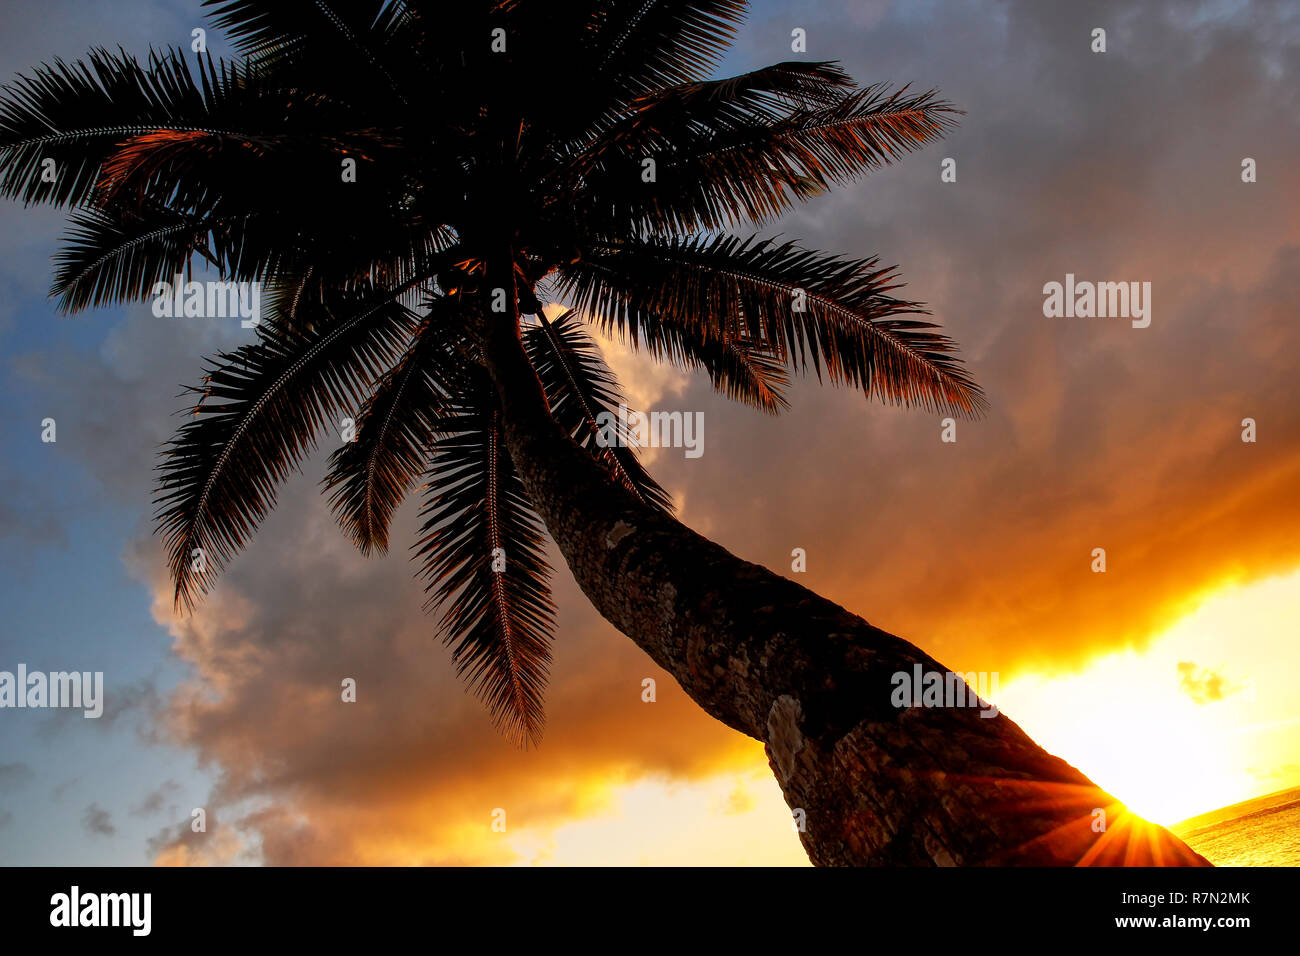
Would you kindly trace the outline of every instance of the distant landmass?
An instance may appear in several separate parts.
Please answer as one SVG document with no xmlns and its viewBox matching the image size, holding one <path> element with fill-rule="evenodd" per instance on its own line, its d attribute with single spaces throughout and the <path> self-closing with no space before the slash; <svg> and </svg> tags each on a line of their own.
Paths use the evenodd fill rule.
<svg viewBox="0 0 1300 956">
<path fill-rule="evenodd" d="M 1300 787 L 1278 792 L 1192 817 L 1168 828 L 1216 866 L 1300 866 Z"/>
</svg>

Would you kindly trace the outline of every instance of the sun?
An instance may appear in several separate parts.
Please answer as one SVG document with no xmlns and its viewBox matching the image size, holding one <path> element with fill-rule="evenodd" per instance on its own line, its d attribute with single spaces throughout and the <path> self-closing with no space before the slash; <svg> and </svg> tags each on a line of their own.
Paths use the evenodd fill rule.
<svg viewBox="0 0 1300 956">
<path fill-rule="evenodd" d="M 1098 655 L 1081 670 L 1062 674 L 1004 674 L 997 704 L 1035 740 L 1075 766 L 1139 815 L 1163 825 L 1300 784 L 1300 726 L 1289 663 L 1295 659 L 1294 635 L 1300 622 L 1300 568 L 1254 582 L 1226 581 L 1140 649 Z"/>
<path fill-rule="evenodd" d="M 1022 676 L 1004 684 L 999 706 L 1045 748 L 1067 760 L 1139 815 L 1165 825 L 1238 799 L 1244 781 L 1233 751 L 1231 738 L 1215 720 L 1214 709 L 1199 705 L 1179 690 L 1175 661 L 1155 647 L 1147 653 L 1124 652 L 1097 659 L 1076 675 L 1057 677 Z"/>
</svg>

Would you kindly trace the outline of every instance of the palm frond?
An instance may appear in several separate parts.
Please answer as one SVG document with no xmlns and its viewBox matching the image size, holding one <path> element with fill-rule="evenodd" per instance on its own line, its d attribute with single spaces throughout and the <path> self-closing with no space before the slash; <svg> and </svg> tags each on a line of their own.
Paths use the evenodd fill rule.
<svg viewBox="0 0 1300 956">
<path fill-rule="evenodd" d="M 192 416 L 165 448 L 161 462 L 156 521 L 166 549 L 178 607 L 191 608 L 276 503 L 276 488 L 313 448 L 322 430 L 335 427 L 341 411 L 355 407 L 359 395 L 396 361 L 416 324 L 410 312 L 393 301 L 394 291 L 373 293 L 368 301 L 359 295 L 337 297 L 328 317 L 310 334 L 296 333 L 265 324 L 258 327 L 259 342 L 217 357 L 208 367 L 204 385 L 186 390 L 198 396 Z"/>
<path fill-rule="evenodd" d="M 202 0 L 214 25 L 225 32 L 239 52 L 261 65 L 272 65 L 284 60 L 307 56 L 318 62 L 332 62 L 336 70 L 341 63 L 355 64 L 361 71 L 382 78 L 389 91 L 405 103 L 405 90 L 388 65 L 401 47 L 399 43 L 406 21 L 405 4 L 399 0 Z M 350 83 L 358 83 L 358 70 L 348 70 Z"/>
<path fill-rule="evenodd" d="M 587 176 L 583 195 L 574 203 L 574 218 L 589 221 L 592 232 L 609 234 L 625 219 L 656 234 L 720 229 L 742 222 L 762 223 L 827 190 L 830 185 L 847 183 L 937 139 L 953 127 L 958 111 L 932 91 L 916 95 L 878 85 L 855 91 L 826 89 L 830 102 L 799 104 L 768 90 L 740 87 L 724 112 L 716 98 L 702 100 L 707 109 L 668 108 L 671 102 L 658 105 L 661 121 L 636 149 L 614 153 Z M 644 183 L 633 165 L 654 158 L 655 182 Z M 609 134 L 633 135 L 616 126 Z M 782 78 L 788 83 L 799 78 L 798 72 Z M 635 116 L 625 124 L 636 129 Z"/>
<path fill-rule="evenodd" d="M 593 175 L 600 162 L 616 157 L 669 156 L 694 144 L 698 149 L 716 142 L 724 133 L 750 131 L 787 119 L 798 111 L 817 110 L 842 101 L 854 89 L 852 81 L 835 63 L 786 61 L 730 77 L 657 88 L 636 98 L 607 127 L 590 131 L 593 139 L 576 150 L 569 164 L 586 176 Z"/>
<path fill-rule="evenodd" d="M 789 383 L 786 367 L 779 354 L 740 334 L 720 334 L 659 314 L 654 322 L 639 326 L 635 340 L 624 334 L 619 335 L 633 350 L 686 371 L 698 369 L 705 371 L 715 389 L 728 398 L 774 416 L 790 408 L 785 393 Z M 606 321 L 597 316 L 596 320 L 609 332 L 625 333 L 628 327 Z"/>
<path fill-rule="evenodd" d="M 439 436 L 429 468 L 421 538 L 416 547 L 429 595 L 428 608 L 442 612 L 442 635 L 453 651 L 458 673 L 485 703 L 495 723 L 513 740 L 522 745 L 539 743 L 544 721 L 544 697 L 555 618 L 549 583 L 552 569 L 545 559 L 544 530 L 505 447 L 501 419 L 492 385 L 481 368 L 469 387 L 458 395 L 456 407 L 435 426 Z"/>
<path fill-rule="evenodd" d="M 575 313 L 569 310 L 550 320 L 540 315 L 540 323 L 525 330 L 523 337 L 525 348 L 546 394 L 554 418 L 578 443 L 606 466 L 614 477 L 644 503 L 668 513 L 673 513 L 671 497 L 646 471 L 637 458 L 624 421 L 617 413 L 624 400 L 615 376 L 605 363 L 598 348 L 582 327 Z M 601 437 L 615 436 L 616 442 L 604 444 Z M 609 427 L 601 429 L 601 415 Z"/>
<path fill-rule="evenodd" d="M 767 157 L 810 177 L 829 183 L 841 183 L 898 159 L 902 154 L 919 149 L 954 128 L 961 111 L 940 97 L 936 89 L 909 95 L 907 86 L 892 91 L 886 84 L 874 84 L 851 93 L 838 102 L 801 112 L 769 128 L 757 127 L 725 132 L 698 152 L 682 157 L 681 166 L 704 164 L 737 153 L 756 155 L 760 148 Z"/>
<path fill-rule="evenodd" d="M 427 312 L 404 355 L 385 375 L 356 417 L 356 440 L 346 443 L 330 455 L 330 469 L 323 483 L 332 493 L 329 504 L 344 530 L 363 554 L 387 552 L 390 518 L 425 469 L 437 435 L 438 422 L 448 414 L 450 396 L 455 394 L 463 373 L 454 366 L 456 359 L 452 339 L 463 334 L 454 323 L 455 313 L 443 299 Z"/>
<path fill-rule="evenodd" d="M 196 57 L 197 77 L 183 54 L 173 50 L 152 52 L 144 65 L 127 53 L 95 49 L 84 59 L 70 64 L 58 59 L 0 89 L 0 196 L 72 206 L 88 202 L 99 182 L 101 165 L 125 139 L 167 131 L 225 137 L 248 142 L 260 120 L 268 119 L 274 95 L 247 66 Z M 48 182 L 46 160 L 53 160 L 55 177 Z"/>
<path fill-rule="evenodd" d="M 76 211 L 70 218 L 70 229 L 59 252 L 54 257 L 54 280 L 50 295 L 58 296 L 60 308 L 67 313 L 88 307 L 144 299 L 159 282 L 171 282 L 176 274 L 187 273 L 190 259 L 219 220 L 170 210 L 152 211 L 123 220 L 93 209 Z"/>
<path fill-rule="evenodd" d="M 985 407 L 984 397 L 956 355 L 956 345 L 933 324 L 908 317 L 925 313 L 919 304 L 892 296 L 900 284 L 896 272 L 872 259 L 847 259 L 804 249 L 793 243 L 720 235 L 710 238 L 630 240 L 610 245 L 560 269 L 560 282 L 575 304 L 621 330 L 635 343 L 648 334 L 653 340 L 655 323 L 665 318 L 695 329 L 702 338 L 729 341 L 742 338 L 775 355 L 792 368 L 826 372 L 832 381 L 849 384 L 888 402 L 963 415 L 978 415 Z"/>
<path fill-rule="evenodd" d="M 775 415 L 790 408 L 785 393 L 789 381 L 785 366 L 779 357 L 742 338 L 724 341 L 699 338 L 691 340 L 682 350 L 686 360 L 696 362 L 706 370 L 715 389 L 728 398 L 751 406 L 768 414 Z"/>
<path fill-rule="evenodd" d="M 705 79 L 716 66 L 744 18 L 747 4 L 744 0 L 635 0 L 628 2 L 605 1 L 597 5 L 589 36 L 598 75 L 624 96 L 633 96 L 656 88 Z"/>
</svg>

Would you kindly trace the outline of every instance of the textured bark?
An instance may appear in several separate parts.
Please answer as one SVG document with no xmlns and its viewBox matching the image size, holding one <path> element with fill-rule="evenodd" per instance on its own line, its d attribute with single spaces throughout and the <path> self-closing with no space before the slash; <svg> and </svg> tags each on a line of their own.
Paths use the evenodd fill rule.
<svg viewBox="0 0 1300 956">
<path fill-rule="evenodd" d="M 920 650 L 792 581 L 735 556 L 671 518 L 652 511 L 609 480 L 599 466 L 553 423 L 539 384 L 521 348 L 516 322 L 500 322 L 488 332 L 485 351 L 504 413 L 507 446 L 537 509 L 583 591 L 605 618 L 637 644 L 711 716 L 765 744 L 770 763 L 790 807 L 804 812 L 803 846 L 817 865 L 1062 865 L 1085 864 L 1209 865 L 1171 833 L 1133 816 L 1071 765 L 1043 750 L 1006 716 L 980 717 L 978 708 L 894 708 L 890 675 L 921 665 L 926 672 L 946 670 Z M 1106 831 L 1092 830 L 1097 807 L 1106 811 Z"/>
</svg>

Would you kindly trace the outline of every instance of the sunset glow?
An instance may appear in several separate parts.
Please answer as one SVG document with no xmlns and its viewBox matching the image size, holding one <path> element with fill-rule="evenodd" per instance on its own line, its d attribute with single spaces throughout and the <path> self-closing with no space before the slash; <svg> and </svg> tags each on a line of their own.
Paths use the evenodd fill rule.
<svg viewBox="0 0 1300 956">
<path fill-rule="evenodd" d="M 1300 785 L 1300 722 L 1272 692 L 1286 680 L 1263 665 L 1271 656 L 1286 651 L 1300 621 L 1300 572 L 1247 586 L 1230 586 L 1207 598 L 1198 609 L 1151 640 L 1142 650 L 1100 656 L 1076 672 L 1045 677 L 1022 673 L 1003 680 L 998 705 L 1037 740 L 1084 771 L 1136 813 L 1164 826 L 1215 808 Z M 602 806 L 549 831 L 521 834 L 509 841 L 521 864 L 591 865 L 616 858 L 622 864 L 672 865 L 701 855 L 738 864 L 806 864 L 760 746 L 755 743 L 749 768 L 677 785 L 651 779 L 614 790 Z M 1197 701 L 1196 673 L 1180 688 L 1179 662 L 1192 660 L 1227 675 L 1220 699 Z M 1262 768 L 1287 767 L 1281 775 Z"/>
</svg>

